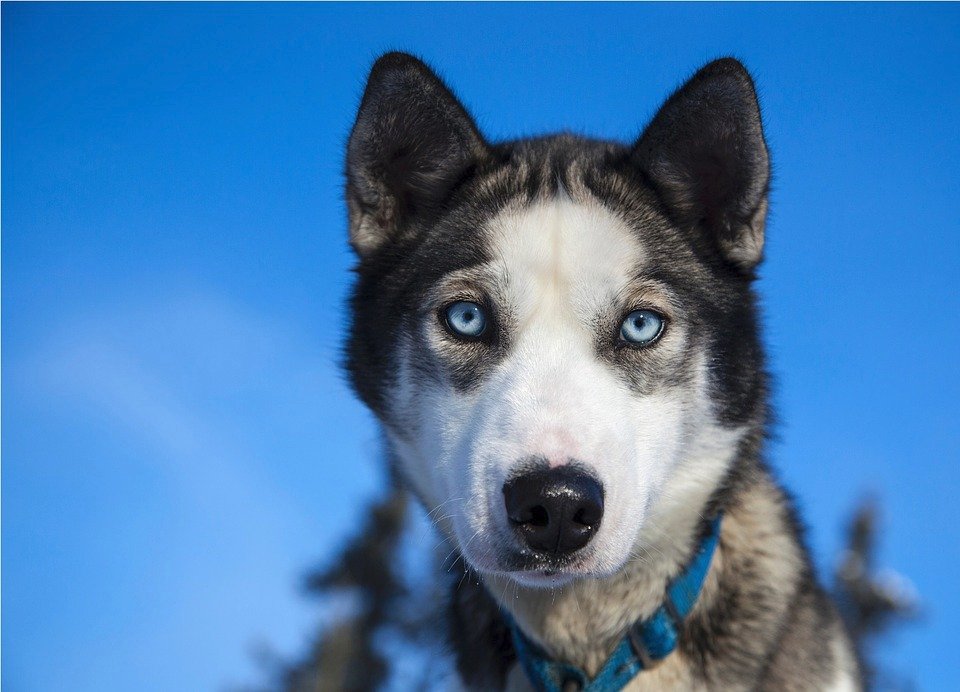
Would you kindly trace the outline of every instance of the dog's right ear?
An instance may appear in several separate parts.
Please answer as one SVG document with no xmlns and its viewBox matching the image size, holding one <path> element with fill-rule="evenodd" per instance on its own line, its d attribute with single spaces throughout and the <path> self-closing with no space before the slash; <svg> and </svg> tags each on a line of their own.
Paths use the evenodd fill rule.
<svg viewBox="0 0 960 692">
<path fill-rule="evenodd" d="M 372 67 L 347 149 L 346 190 L 349 211 L 350 241 L 355 251 L 362 257 L 403 234 L 405 227 L 416 215 L 434 212 L 454 187 L 486 154 L 488 147 L 465 109 L 439 78 L 420 60 L 404 53 L 392 52 L 381 56 Z"/>
</svg>

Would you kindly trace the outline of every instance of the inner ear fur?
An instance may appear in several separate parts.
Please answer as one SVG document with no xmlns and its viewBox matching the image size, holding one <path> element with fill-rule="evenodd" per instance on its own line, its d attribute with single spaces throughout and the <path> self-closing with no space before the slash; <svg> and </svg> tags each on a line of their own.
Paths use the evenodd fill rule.
<svg viewBox="0 0 960 692">
<path fill-rule="evenodd" d="M 394 51 L 379 58 L 372 67 L 347 148 L 346 173 L 351 245 L 362 257 L 399 236 L 416 215 L 433 213 L 458 182 L 487 152 L 486 143 L 465 108 L 434 72 L 416 57 Z"/>
<path fill-rule="evenodd" d="M 762 259 L 770 173 L 769 158 L 753 81 L 741 63 L 730 57 L 709 63 L 700 70 L 664 103 L 634 147 L 633 158 L 657 192 L 676 224 L 704 232 L 724 258 L 742 271 L 750 272 Z"/>
</svg>

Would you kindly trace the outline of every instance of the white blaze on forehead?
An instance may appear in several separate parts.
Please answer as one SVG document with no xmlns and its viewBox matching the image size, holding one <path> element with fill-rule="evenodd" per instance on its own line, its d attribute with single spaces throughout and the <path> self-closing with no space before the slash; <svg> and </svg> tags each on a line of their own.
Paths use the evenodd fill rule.
<svg viewBox="0 0 960 692">
<path fill-rule="evenodd" d="M 549 317 L 566 321 L 572 318 L 581 324 L 580 333 L 587 334 L 586 328 L 599 312 L 609 308 L 633 276 L 642 257 L 642 249 L 635 235 L 624 221 L 598 203 L 580 204 L 561 194 L 556 199 L 519 209 L 511 209 L 503 212 L 490 223 L 492 261 L 490 268 L 506 281 L 510 307 L 519 322 L 518 329 L 521 333 L 526 322 Z"/>
<path fill-rule="evenodd" d="M 563 195 L 552 200 L 500 213 L 489 225 L 492 260 L 486 268 L 498 281 L 496 300 L 510 313 L 510 352 L 499 370 L 503 378 L 495 387 L 507 391 L 507 409 L 514 413 L 499 417 L 498 428 L 509 428 L 512 445 L 502 453 L 516 455 L 503 461 L 519 464 L 525 455 L 543 457 L 556 465 L 574 459 L 594 465 L 596 455 L 611 453 L 602 447 L 617 443 L 608 423 L 596 418 L 602 401 L 627 393 L 606 363 L 601 362 L 596 351 L 597 318 L 619 308 L 623 292 L 633 278 L 642 255 L 641 246 L 627 224 L 597 203 L 580 204 Z"/>
</svg>

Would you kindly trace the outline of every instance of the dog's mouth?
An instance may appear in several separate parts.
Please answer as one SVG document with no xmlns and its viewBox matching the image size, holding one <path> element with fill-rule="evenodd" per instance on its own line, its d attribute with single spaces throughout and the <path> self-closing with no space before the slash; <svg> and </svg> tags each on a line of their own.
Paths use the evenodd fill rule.
<svg viewBox="0 0 960 692">
<path fill-rule="evenodd" d="M 592 551 L 583 551 L 583 553 L 564 557 L 524 556 L 519 563 L 511 563 L 508 569 L 499 571 L 501 576 L 511 580 L 522 586 L 537 588 L 558 588 L 577 580 L 600 576 L 593 566 Z"/>
<path fill-rule="evenodd" d="M 533 588 L 557 588 L 562 587 L 585 575 L 566 571 L 536 570 L 524 570 L 506 573 L 508 577 L 522 586 Z"/>
<path fill-rule="evenodd" d="M 511 580 L 522 586 L 538 588 L 557 588 L 579 579 L 594 575 L 589 565 L 589 558 L 591 551 L 580 551 L 571 555 L 553 556 L 539 555 L 511 549 L 505 554 L 501 554 L 494 564 L 474 564 L 474 568 L 481 572 Z"/>
</svg>

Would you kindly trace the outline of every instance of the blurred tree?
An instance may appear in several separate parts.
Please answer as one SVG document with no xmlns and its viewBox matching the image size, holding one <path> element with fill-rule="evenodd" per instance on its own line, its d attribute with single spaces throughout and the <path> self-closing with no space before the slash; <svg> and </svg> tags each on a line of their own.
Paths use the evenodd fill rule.
<svg viewBox="0 0 960 692">
<path fill-rule="evenodd" d="M 349 592 L 357 597 L 357 603 L 351 614 L 320 632 L 310 650 L 303 659 L 281 670 L 280 687 L 288 692 L 324 692 L 373 690 L 382 687 L 389 672 L 388 661 L 376 647 L 375 634 L 391 620 L 396 599 L 405 593 L 402 580 L 397 571 L 399 545 L 407 517 L 407 497 L 393 485 L 385 497 L 371 504 L 364 527 L 332 561 L 329 567 L 313 571 L 306 578 L 306 593 L 324 597 L 335 592 Z"/>
<path fill-rule="evenodd" d="M 891 671 L 881 671 L 875 662 L 879 659 L 876 649 L 880 635 L 889 633 L 896 626 L 918 615 L 918 602 L 913 590 L 906 578 L 889 571 L 877 571 L 875 567 L 878 529 L 878 508 L 876 502 L 869 500 L 862 503 L 853 516 L 848 527 L 847 545 L 836 567 L 834 578 L 834 598 L 853 639 L 866 673 L 869 689 L 909 689 L 913 686 L 907 681 L 894 682 Z"/>
</svg>

